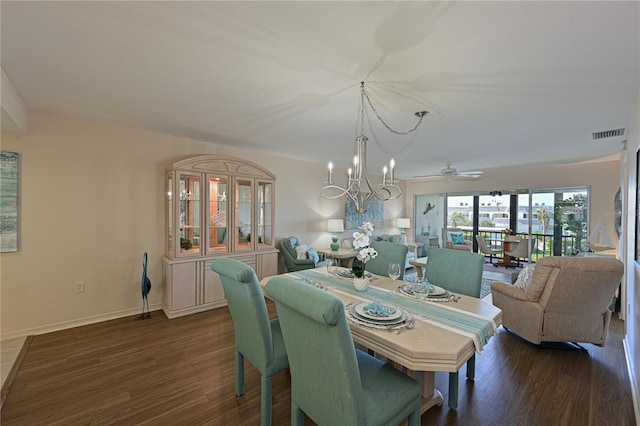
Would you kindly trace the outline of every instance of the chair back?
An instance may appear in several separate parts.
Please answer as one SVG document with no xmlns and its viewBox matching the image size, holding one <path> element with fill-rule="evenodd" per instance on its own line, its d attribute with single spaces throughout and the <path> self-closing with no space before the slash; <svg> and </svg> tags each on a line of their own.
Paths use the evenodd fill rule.
<svg viewBox="0 0 640 426">
<path fill-rule="evenodd" d="M 554 256 L 540 258 L 536 263 L 532 281 L 525 291 L 527 298 L 532 301 L 538 301 L 545 309 L 546 314 L 554 312 L 574 312 L 582 314 L 588 312 L 601 314 L 607 310 L 615 291 L 619 285 L 624 268 L 622 263 L 614 257 L 587 256 L 581 257 Z"/>
<path fill-rule="evenodd" d="M 535 240 L 529 240 L 529 238 L 522 237 L 519 241 L 514 249 L 510 251 L 506 252 L 509 256 L 522 259 L 527 259 L 530 257 L 529 252 L 529 247 L 531 247 L 531 251 L 535 250 L 533 246 L 535 244 Z"/>
<path fill-rule="evenodd" d="M 484 256 L 478 253 L 456 250 L 435 248 L 430 249 L 427 265 L 425 269 L 425 277 L 429 283 L 442 287 L 452 292 L 466 295 L 474 297 L 480 297 L 482 282 L 482 277 L 484 261 Z"/>
<path fill-rule="evenodd" d="M 480 249 L 481 252 L 487 254 L 493 254 L 491 250 L 486 243 L 485 239 L 481 236 L 480 235 L 476 235 L 476 240 Z"/>
<path fill-rule="evenodd" d="M 295 247 L 300 244 L 296 236 L 290 236 L 286 238 L 283 238 L 280 242 L 281 251 L 285 260 L 285 264 L 289 260 L 293 260 L 297 258 Z"/>
<path fill-rule="evenodd" d="M 212 260 L 211 269 L 219 274 L 224 290 L 229 309 L 231 313 L 235 336 L 236 350 L 240 352 L 257 368 L 261 371 L 273 361 L 273 343 L 270 322 L 264 296 L 254 270 L 250 266 L 233 259 L 224 258 Z"/>
<path fill-rule="evenodd" d="M 377 275 L 388 276 L 388 267 L 390 263 L 398 263 L 400 266 L 400 274 L 399 279 L 402 280 L 404 276 L 405 264 L 408 251 L 408 247 L 403 244 L 399 244 L 383 241 L 373 241 L 370 246 L 377 251 L 378 255 L 377 257 L 368 261 L 365 265 L 365 269 L 370 272 Z"/>
<path fill-rule="evenodd" d="M 302 409 L 316 424 L 339 425 L 361 425 L 365 423 L 362 408 L 366 403 L 362 399 L 362 390 L 356 353 L 342 301 L 334 295 L 314 287 L 300 284 L 288 278 L 282 277 L 273 277 L 265 287 L 268 295 L 275 300 L 283 336 L 288 355 L 291 375 L 291 394 L 292 402 Z"/>
</svg>

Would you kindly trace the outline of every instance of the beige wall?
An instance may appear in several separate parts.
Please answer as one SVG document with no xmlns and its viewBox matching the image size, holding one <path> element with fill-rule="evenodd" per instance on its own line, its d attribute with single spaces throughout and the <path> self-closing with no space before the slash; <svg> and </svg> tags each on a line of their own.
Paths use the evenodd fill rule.
<svg viewBox="0 0 640 426">
<path fill-rule="evenodd" d="M 215 144 L 42 113 L 32 113 L 30 117 L 30 129 L 27 135 L 2 134 L 2 149 L 20 153 L 21 178 L 20 199 L 20 251 L 0 254 L 1 284 L 1 339 L 30 334 L 35 334 L 138 313 L 141 306 L 140 284 L 142 255 L 145 250 L 149 255 L 149 275 L 153 285 L 149 298 L 151 309 L 158 309 L 162 299 L 162 257 L 165 252 L 165 170 L 172 162 L 196 155 L 215 154 L 238 156 L 260 164 L 276 175 L 276 240 L 294 234 L 303 241 L 316 247 L 328 247 L 331 235 L 326 232 L 326 218 L 344 218 L 343 200 L 323 200 L 318 193 L 327 174 L 325 166 Z M 404 205 L 401 199 L 385 204 L 385 218 L 400 216 Z M 86 293 L 75 294 L 75 282 L 86 281 Z"/>
</svg>

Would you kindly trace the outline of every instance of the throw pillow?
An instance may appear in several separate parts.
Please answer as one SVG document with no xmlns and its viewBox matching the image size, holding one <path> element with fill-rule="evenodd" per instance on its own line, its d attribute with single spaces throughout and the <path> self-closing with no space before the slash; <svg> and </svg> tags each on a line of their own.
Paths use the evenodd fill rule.
<svg viewBox="0 0 640 426">
<path fill-rule="evenodd" d="M 463 245 L 465 244 L 465 240 L 463 234 L 464 233 L 451 233 L 451 239 L 453 244 L 458 245 Z"/>
<path fill-rule="evenodd" d="M 529 285 L 532 281 L 533 277 L 534 267 L 536 265 L 526 265 L 519 274 L 514 284 L 513 283 L 514 287 L 520 288 L 525 291 Z"/>
<path fill-rule="evenodd" d="M 307 259 L 307 255 L 308 247 L 307 245 L 301 244 L 296 247 L 296 258 L 299 260 Z"/>
<path fill-rule="evenodd" d="M 314 260 L 314 264 L 317 264 L 319 261 L 319 256 L 316 250 L 317 249 L 310 247 L 307 251 L 307 257 Z"/>
</svg>

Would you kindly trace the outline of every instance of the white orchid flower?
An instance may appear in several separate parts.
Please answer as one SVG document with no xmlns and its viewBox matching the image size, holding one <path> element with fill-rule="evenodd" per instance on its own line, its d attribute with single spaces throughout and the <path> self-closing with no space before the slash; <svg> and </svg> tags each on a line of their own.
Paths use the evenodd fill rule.
<svg viewBox="0 0 640 426">
<path fill-rule="evenodd" d="M 367 234 L 358 232 L 354 232 L 353 235 L 354 239 L 354 243 L 353 244 L 355 249 L 366 247 L 368 246 L 370 242 L 369 237 Z"/>
<path fill-rule="evenodd" d="M 371 259 L 375 258 L 378 254 L 376 250 L 372 248 L 364 248 L 358 253 L 357 258 L 364 263 L 368 262 Z"/>
<path fill-rule="evenodd" d="M 364 222 L 361 228 L 361 229 L 367 236 L 371 236 L 373 234 L 374 226 L 372 223 L 373 222 Z"/>
</svg>

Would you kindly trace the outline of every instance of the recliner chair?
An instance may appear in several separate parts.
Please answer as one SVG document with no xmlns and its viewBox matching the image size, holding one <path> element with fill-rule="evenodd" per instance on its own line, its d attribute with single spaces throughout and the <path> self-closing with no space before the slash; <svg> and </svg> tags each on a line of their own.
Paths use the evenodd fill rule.
<svg viewBox="0 0 640 426">
<path fill-rule="evenodd" d="M 551 256 L 539 259 L 534 268 L 532 281 L 525 290 L 503 282 L 492 282 L 491 287 L 493 304 L 503 311 L 502 326 L 535 345 L 544 342 L 556 342 L 591 343 L 598 346 L 605 346 L 611 315 L 609 308 L 612 298 L 622 279 L 624 268 L 623 263 L 613 257 L 586 256 L 582 257 Z"/>
</svg>

